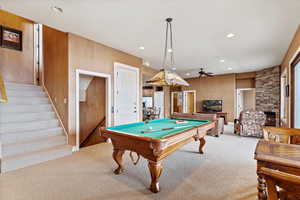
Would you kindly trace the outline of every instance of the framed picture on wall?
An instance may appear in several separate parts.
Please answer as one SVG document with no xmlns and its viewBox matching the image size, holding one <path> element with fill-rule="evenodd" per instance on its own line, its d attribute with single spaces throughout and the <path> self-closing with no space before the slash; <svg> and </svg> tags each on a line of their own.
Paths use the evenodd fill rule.
<svg viewBox="0 0 300 200">
<path fill-rule="evenodd" d="M 14 29 L 3 26 L 2 26 L 0 30 L 1 30 L 1 34 L 0 35 L 1 39 L 0 46 L 4 48 L 8 48 L 10 49 L 22 51 L 22 31 L 21 31 Z"/>
</svg>

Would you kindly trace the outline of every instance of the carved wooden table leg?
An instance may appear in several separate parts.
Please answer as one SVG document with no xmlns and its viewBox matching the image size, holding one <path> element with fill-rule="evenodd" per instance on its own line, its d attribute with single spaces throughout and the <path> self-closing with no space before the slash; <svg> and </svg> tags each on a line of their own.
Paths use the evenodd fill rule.
<svg viewBox="0 0 300 200">
<path fill-rule="evenodd" d="M 204 153 L 203 148 L 204 150 L 204 146 L 206 142 L 206 141 L 203 136 L 201 139 L 200 137 L 200 144 L 199 149 L 199 153 L 202 154 Z"/>
<path fill-rule="evenodd" d="M 267 200 L 266 185 L 265 179 L 257 173 L 258 179 L 257 177 L 258 183 L 258 187 L 257 185 L 258 193 L 258 200 Z"/>
<path fill-rule="evenodd" d="M 150 172 L 152 181 L 151 179 L 151 181 L 150 190 L 154 193 L 155 193 L 159 192 L 160 188 L 159 190 L 159 181 L 158 181 L 162 171 L 162 168 L 161 161 L 156 162 L 154 161 L 150 161 L 149 159 L 148 164 L 148 165 Z"/>
<path fill-rule="evenodd" d="M 115 175 L 116 174 L 119 174 L 123 172 L 124 169 L 122 165 L 124 150 L 122 150 L 114 149 L 113 156 L 113 158 L 118 165 L 118 168 L 114 170 Z"/>
</svg>

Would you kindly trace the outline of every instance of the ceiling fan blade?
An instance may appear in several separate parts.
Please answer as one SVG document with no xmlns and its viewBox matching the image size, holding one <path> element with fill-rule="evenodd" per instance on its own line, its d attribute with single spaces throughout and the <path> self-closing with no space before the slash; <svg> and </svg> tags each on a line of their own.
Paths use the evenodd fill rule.
<svg viewBox="0 0 300 200">
<path fill-rule="evenodd" d="M 205 74 L 207 76 L 211 76 L 212 74 L 204 72 L 203 74 Z"/>
</svg>

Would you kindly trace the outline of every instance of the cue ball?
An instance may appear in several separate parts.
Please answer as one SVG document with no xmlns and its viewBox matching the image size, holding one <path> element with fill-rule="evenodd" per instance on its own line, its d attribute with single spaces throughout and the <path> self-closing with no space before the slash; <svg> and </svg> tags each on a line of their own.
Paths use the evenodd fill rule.
<svg viewBox="0 0 300 200">
<path fill-rule="evenodd" d="M 150 127 L 148 128 L 151 130 L 154 128 Z"/>
</svg>

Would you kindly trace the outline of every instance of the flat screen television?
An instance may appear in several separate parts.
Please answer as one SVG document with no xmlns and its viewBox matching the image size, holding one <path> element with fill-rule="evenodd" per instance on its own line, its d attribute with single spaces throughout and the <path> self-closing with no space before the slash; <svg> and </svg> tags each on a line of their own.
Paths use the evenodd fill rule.
<svg viewBox="0 0 300 200">
<path fill-rule="evenodd" d="M 222 102 L 223 104 L 222 100 L 204 100 L 203 102 L 203 106 L 202 108 L 203 112 L 222 112 Z"/>
</svg>

